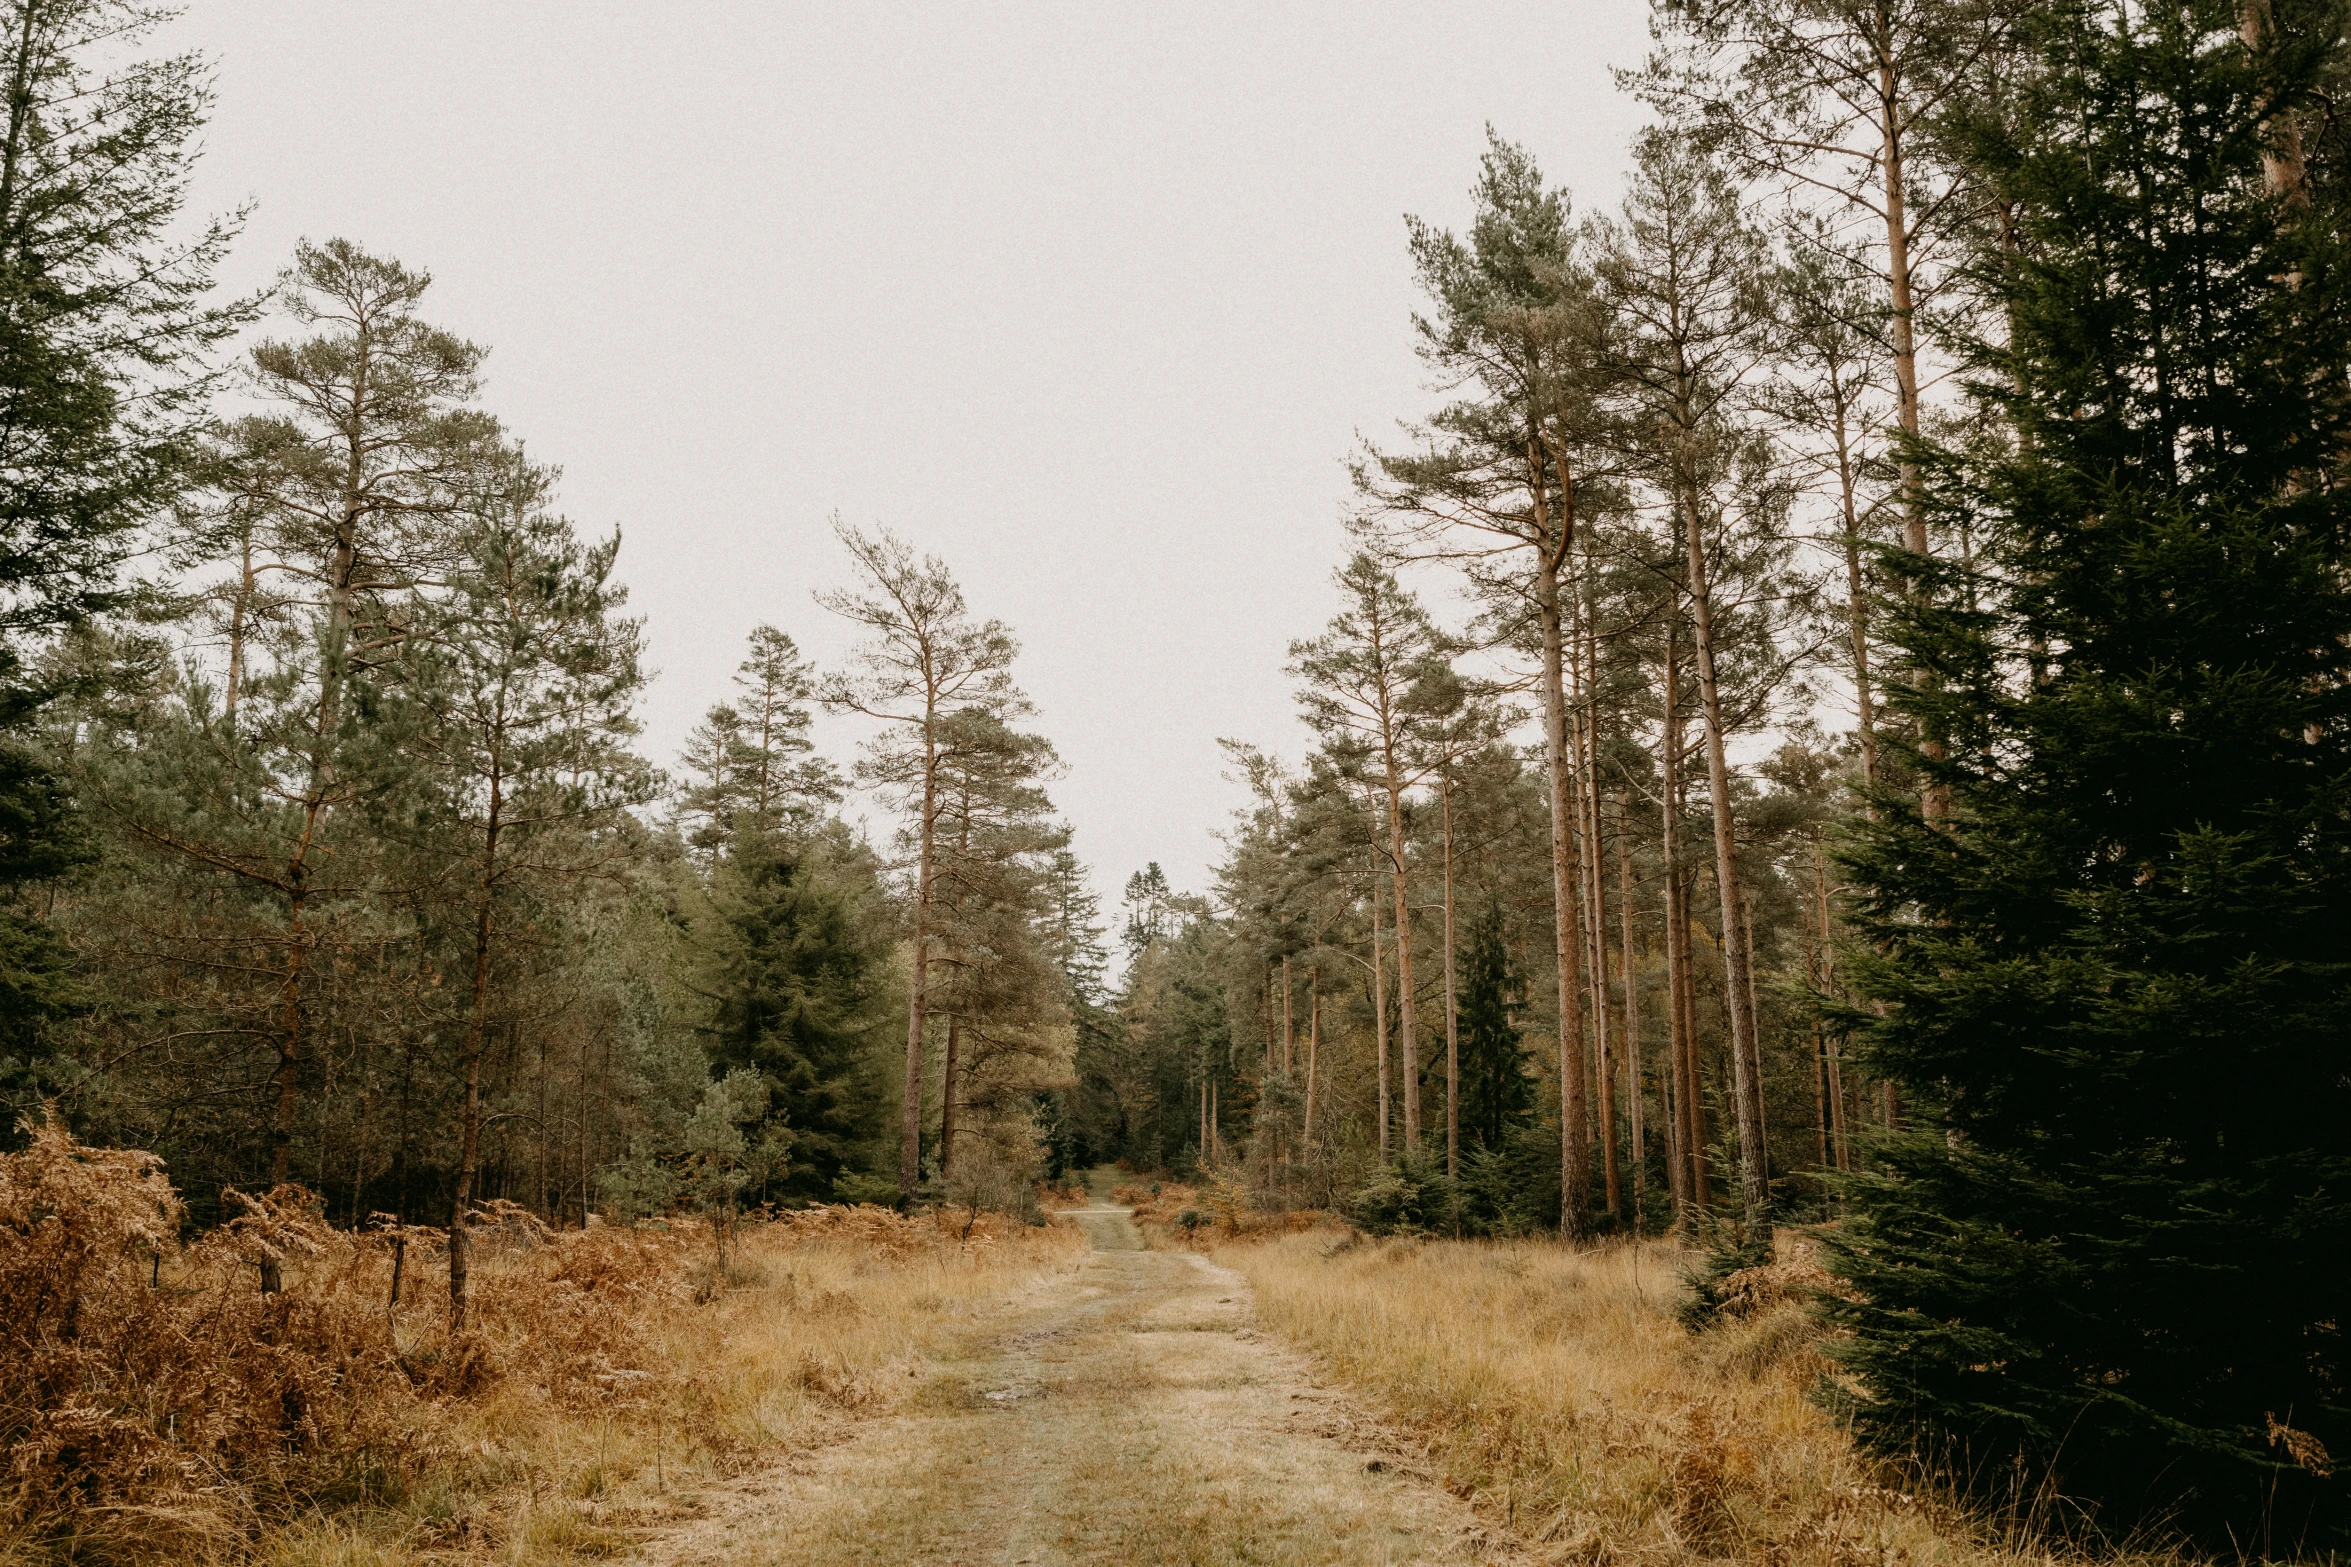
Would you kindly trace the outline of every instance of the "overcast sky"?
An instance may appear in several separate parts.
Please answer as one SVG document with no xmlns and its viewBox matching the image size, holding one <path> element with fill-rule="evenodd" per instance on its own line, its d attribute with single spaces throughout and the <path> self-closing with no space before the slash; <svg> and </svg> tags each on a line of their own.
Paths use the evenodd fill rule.
<svg viewBox="0 0 2351 1567">
<path fill-rule="evenodd" d="M 587 529 L 624 529 L 623 569 L 661 671 L 645 704 L 649 748 L 664 763 L 726 682 L 752 625 L 772 621 L 825 661 L 845 638 L 809 595 L 845 573 L 827 518 L 886 524 L 951 563 L 977 612 L 1007 620 L 1025 645 L 1018 673 L 1069 770 L 1054 792 L 1107 895 L 1147 859 L 1199 890 L 1239 788 L 1221 777 L 1220 735 L 1300 750 L 1283 651 L 1330 614 L 1350 446 L 1426 404 L 1411 346 L 1404 214 L 1458 227 L 1488 123 L 1529 147 L 1584 208 L 1612 205 L 1638 108 L 1615 92 L 1609 71 L 1647 48 L 1644 0 L 1490 4 L 554 4 L 196 0 L 170 37 L 215 56 L 220 90 L 196 198 L 212 208 L 255 203 L 228 281 L 263 283 L 302 237 L 344 236 L 434 274 L 429 317 L 492 348 L 488 404 L 565 476 L 565 508 Z"/>
</svg>

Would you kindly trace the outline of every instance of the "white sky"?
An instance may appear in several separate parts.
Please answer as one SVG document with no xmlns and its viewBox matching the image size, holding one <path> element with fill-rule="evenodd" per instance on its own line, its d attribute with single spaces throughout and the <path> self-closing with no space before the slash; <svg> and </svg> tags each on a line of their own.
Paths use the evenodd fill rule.
<svg viewBox="0 0 2351 1567">
<path fill-rule="evenodd" d="M 1612 205 L 1637 110 L 1608 75 L 1647 49 L 1645 0 L 1419 4 L 650 4 L 197 0 L 167 40 L 216 57 L 220 98 L 195 199 L 211 208 L 257 203 L 227 280 L 250 288 L 282 266 L 298 237 L 345 236 L 436 275 L 428 316 L 491 347 L 489 405 L 565 474 L 565 507 L 589 530 L 624 527 L 623 569 L 661 671 L 646 705 L 649 750 L 664 763 L 725 684 L 753 624 L 772 620 L 823 661 L 845 644 L 809 592 L 845 574 L 826 519 L 888 524 L 952 564 L 977 611 L 1007 620 L 1026 646 L 1018 672 L 1069 767 L 1054 792 L 1111 907 L 1127 873 L 1156 858 L 1180 888 L 1200 889 L 1239 788 L 1220 777 L 1219 735 L 1299 749 L 1282 661 L 1330 613 L 1351 444 L 1426 405 L 1411 347 L 1403 213 L 1460 226 L 1487 122 L 1527 145 L 1584 210 Z"/>
</svg>

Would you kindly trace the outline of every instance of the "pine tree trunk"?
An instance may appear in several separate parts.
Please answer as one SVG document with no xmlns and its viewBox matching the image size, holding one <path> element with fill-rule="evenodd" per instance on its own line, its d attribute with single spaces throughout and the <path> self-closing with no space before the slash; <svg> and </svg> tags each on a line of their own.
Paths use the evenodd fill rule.
<svg viewBox="0 0 2351 1567">
<path fill-rule="evenodd" d="M 1459 1109 L 1460 1090 L 1458 1013 L 1457 1008 L 1455 910 L 1453 859 L 1454 843 L 1450 812 L 1450 777 L 1440 777 L 1440 796 L 1443 842 L 1443 931 L 1445 978 L 1447 1116 L 1447 1168 L 1449 1178 L 1458 1179 L 1460 1140 Z"/>
<path fill-rule="evenodd" d="M 1605 1207 L 1612 1220 L 1622 1217 L 1622 1182 L 1616 1126 L 1616 1106 L 1610 1014 L 1605 876 L 1597 730 L 1596 669 L 1591 639 L 1587 633 L 1585 640 L 1588 679 L 1585 686 L 1585 722 L 1581 727 L 1585 782 L 1583 791 L 1585 852 L 1580 856 L 1587 901 L 1597 1094 L 1597 1134 L 1601 1142 Z"/>
<path fill-rule="evenodd" d="M 1310 973 L 1310 1009 L 1302 1133 L 1302 1138 L 1311 1158 L 1319 1068 L 1320 1014 L 1319 968 L 1318 962 Z"/>
<path fill-rule="evenodd" d="M 1902 107 L 1898 69 L 1892 57 L 1890 37 L 1879 41 L 1877 127 L 1879 134 L 1890 306 L 1889 341 L 1897 385 L 1897 419 L 1903 433 L 1914 440 L 1920 433 L 1920 390 L 1915 343 L 1915 307 L 1911 250 L 1906 211 L 1906 152 L 1902 137 Z M 1924 556 L 1929 550 L 1918 472 L 1907 451 L 1898 460 L 1899 486 L 1903 500 L 1904 544 L 1910 552 Z"/>
<path fill-rule="evenodd" d="M 1629 800 L 1626 819 L 1620 826 L 1617 842 L 1620 877 L 1621 967 L 1623 988 L 1624 1048 L 1632 1166 L 1633 1218 L 1636 1234 L 1643 1217 L 1645 1195 L 1644 1078 L 1638 1011 L 1638 976 L 1636 968 L 1633 883 L 1629 847 Z"/>
<path fill-rule="evenodd" d="M 1710 1140 L 1702 1070 L 1698 1050 L 1694 961 L 1690 937 L 1693 876 L 1677 876 L 1675 889 L 1677 920 L 1674 934 L 1678 951 L 1678 984 L 1681 1025 L 1679 1072 L 1685 1117 L 1684 1140 L 1690 1162 L 1688 1182 L 1693 1204 L 1700 1213 L 1712 1212 Z"/>
<path fill-rule="evenodd" d="M 1703 1109 L 1696 1101 L 1693 1024 L 1689 978 L 1688 917 L 1680 857 L 1679 829 L 1682 813 L 1681 765 L 1684 753 L 1679 677 L 1678 619 L 1667 616 L 1660 768 L 1662 782 L 1661 853 L 1665 869 L 1663 893 L 1668 987 L 1668 1073 L 1673 1089 L 1674 1194 L 1680 1219 L 1708 1206 L 1704 1157 Z"/>
<path fill-rule="evenodd" d="M 1558 1068 L 1561 1123 L 1562 1192 L 1561 1233 L 1565 1239 L 1580 1239 L 1588 1232 L 1589 1184 L 1585 1081 L 1588 1070 L 1583 1032 L 1579 877 L 1574 846 L 1575 828 L 1566 727 L 1566 696 L 1564 686 L 1564 628 L 1557 570 L 1547 555 L 1535 575 L 1536 601 L 1541 639 L 1545 732 L 1549 790 L 1559 1021 Z"/>
<path fill-rule="evenodd" d="M 939 756 L 932 715 L 926 711 L 922 793 L 917 846 L 917 882 L 913 916 L 909 1017 L 901 1114 L 900 1207 L 912 1205 L 920 1182 L 920 1150 L 926 1022 L 929 916 L 932 905 Z"/>
<path fill-rule="evenodd" d="M 1921 434 L 1921 395 L 1916 352 L 1914 271 L 1906 204 L 1907 150 L 1903 139 L 1904 113 L 1900 68 L 1893 54 L 1890 24 L 1882 21 L 1877 46 L 1878 101 L 1875 110 L 1879 135 L 1889 291 L 1889 341 L 1896 378 L 1898 424 L 1905 437 L 1915 441 Z M 1923 491 L 1917 467 L 1906 448 L 1897 461 L 1906 551 L 1924 559 L 1930 552 Z M 1940 820 L 1948 810 L 1942 789 L 1929 783 L 1922 792 L 1922 804 L 1928 820 Z M 1929 733 L 1920 736 L 1920 753 L 1932 761 L 1945 753 L 1939 736 Z"/>
<path fill-rule="evenodd" d="M 1417 1039 L 1416 996 L 1412 960 L 1406 849 L 1401 813 L 1402 792 L 1397 773 L 1397 760 L 1392 745 L 1388 749 L 1387 814 L 1392 875 L 1392 898 L 1397 957 L 1398 1058 L 1404 1127 L 1403 1147 L 1407 1155 L 1418 1152 L 1421 1132 L 1421 1112 L 1419 1088 L 1420 1060 Z"/>
<path fill-rule="evenodd" d="M 1293 989 L 1289 957 L 1286 953 L 1281 959 L 1282 1005 L 1282 1070 L 1285 1080 L 1293 1075 L 1295 1038 L 1293 1015 Z"/>
<path fill-rule="evenodd" d="M 1842 541 L 1848 591 L 1848 623 L 1857 708 L 1857 730 L 1865 784 L 1873 789 L 1879 779 L 1874 700 L 1869 654 L 1867 588 L 1862 564 L 1856 464 L 1851 449 L 1845 408 L 1840 390 L 1834 430 L 1843 528 Z"/>
<path fill-rule="evenodd" d="M 1270 963 L 1265 966 L 1261 988 L 1261 1004 L 1263 1031 L 1263 1054 L 1264 1071 L 1270 1075 L 1276 1047 L 1276 1032 L 1273 1002 L 1273 967 Z"/>
<path fill-rule="evenodd" d="M 1816 1027 L 1811 1030 L 1811 1051 L 1813 1066 L 1817 1134 L 1816 1167 L 1824 1170 L 1832 1168 L 1832 1157 L 1826 1079 L 1826 1052 L 1825 1039 L 1821 1031 Z"/>
<path fill-rule="evenodd" d="M 1834 1166 L 1841 1171 L 1850 1170 L 1851 1164 L 1839 1046 L 1834 1036 L 1823 1039 Z M 1834 950 L 1831 944 L 1831 913 L 1825 879 L 1825 866 L 1821 846 L 1816 842 L 1814 846 L 1815 891 L 1819 933 L 1820 971 L 1819 987 L 1825 994 L 1834 982 Z"/>
<path fill-rule="evenodd" d="M 1390 1080 L 1384 957 L 1381 944 L 1379 899 L 1375 868 L 1373 889 L 1370 899 L 1372 976 L 1379 1124 L 1378 1150 L 1383 1166 L 1389 1161 L 1392 1105 Z"/>
<path fill-rule="evenodd" d="M 1760 1063 L 1751 985 L 1751 962 L 1742 910 L 1726 744 L 1713 644 L 1711 599 L 1700 509 L 1687 492 L 1683 504 L 1687 550 L 1688 587 L 1715 841 L 1716 877 L 1720 899 L 1725 1009 L 1730 1024 L 1735 1130 L 1740 1154 L 1743 1210 L 1750 1226 L 1764 1223 L 1769 1207 L 1760 1094 Z"/>
<path fill-rule="evenodd" d="M 489 971 L 493 945 L 497 855 L 502 800 L 498 783 L 493 779 L 473 951 L 471 1004 L 460 1064 L 462 1086 L 459 1159 L 448 1231 L 448 1255 L 451 1333 L 463 1332 L 467 1324 L 470 1245 L 467 1223 L 478 1173 L 481 1118 L 481 1068 L 485 1042 Z"/>
<path fill-rule="evenodd" d="M 959 1014 L 949 1013 L 948 1018 L 941 1081 L 942 1102 L 941 1131 L 938 1160 L 941 1184 L 950 1179 L 955 1145 L 956 1123 L 956 1089 L 959 1034 Z"/>
</svg>

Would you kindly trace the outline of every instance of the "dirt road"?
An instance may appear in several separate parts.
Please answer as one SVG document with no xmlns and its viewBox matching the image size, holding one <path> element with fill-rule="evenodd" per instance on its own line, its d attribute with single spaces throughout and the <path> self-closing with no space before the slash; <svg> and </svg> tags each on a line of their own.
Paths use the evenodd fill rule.
<svg viewBox="0 0 2351 1567">
<path fill-rule="evenodd" d="M 1195 1254 L 1144 1250 L 1126 1210 L 1100 1201 L 1063 1216 L 1085 1228 L 1095 1247 L 1080 1274 L 971 1335 L 967 1358 L 933 1362 L 902 1409 L 792 1467 L 707 1496 L 708 1516 L 648 1543 L 647 1556 L 674 1567 L 1061 1564 L 1316 1564 L 1491 1563 L 1515 1558 L 1482 1538 L 1466 1507 L 1413 1467 L 1348 1401 L 1311 1383 L 1308 1366 L 1254 1331 L 1244 1281 Z"/>
</svg>

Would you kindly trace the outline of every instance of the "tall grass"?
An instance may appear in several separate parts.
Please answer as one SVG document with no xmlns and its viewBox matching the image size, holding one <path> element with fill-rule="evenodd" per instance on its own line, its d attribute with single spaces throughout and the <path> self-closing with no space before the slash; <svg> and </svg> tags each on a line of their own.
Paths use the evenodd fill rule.
<svg viewBox="0 0 2351 1567">
<path fill-rule="evenodd" d="M 447 1333 L 438 1234 L 415 1229 L 355 1235 L 326 1226 L 297 1187 L 245 1198 L 234 1221 L 183 1245 L 179 1201 L 151 1155 L 83 1147 L 51 1123 L 0 1170 L 0 1563 L 147 1562 L 166 1556 L 364 1567 L 453 1552 L 528 1562 L 617 1553 L 646 1525 L 690 1506 L 693 1488 L 902 1398 L 920 1358 L 953 1339 L 963 1318 L 1076 1262 L 1080 1238 L 991 1220 L 945 1225 L 870 1208 L 808 1210 L 744 1229 L 721 1270 L 708 1228 L 695 1223 L 551 1233 L 510 1207 L 494 1210 L 479 1230 L 473 1328 Z"/>
<path fill-rule="evenodd" d="M 1497 1521 L 1562 1558 L 1588 1562 L 1736 1561 L 1836 1567 L 2049 1561 L 2051 1551 L 2026 1527 L 2000 1528 L 1909 1487 L 1869 1462 L 1810 1394 L 1826 1371 L 1811 1312 L 1789 1287 L 1806 1268 L 1784 1262 L 1737 1283 L 1738 1321 L 1694 1335 L 1675 1320 L 1687 1254 L 1659 1242 L 1575 1252 L 1545 1242 L 1344 1241 L 1327 1232 L 1222 1244 L 1216 1258 L 1250 1278 L 1261 1317 L 1414 1432 L 1447 1485 Z"/>
</svg>

